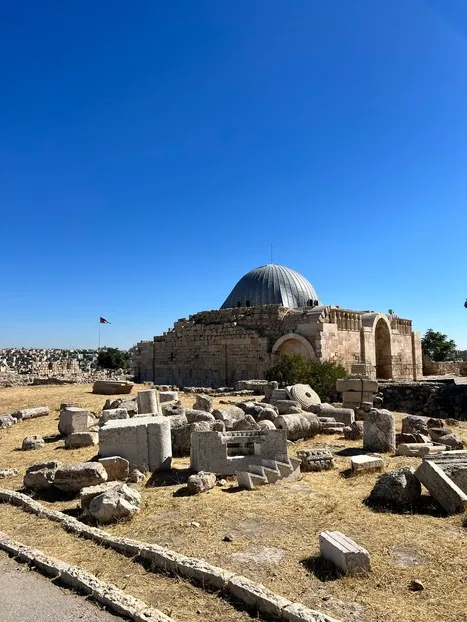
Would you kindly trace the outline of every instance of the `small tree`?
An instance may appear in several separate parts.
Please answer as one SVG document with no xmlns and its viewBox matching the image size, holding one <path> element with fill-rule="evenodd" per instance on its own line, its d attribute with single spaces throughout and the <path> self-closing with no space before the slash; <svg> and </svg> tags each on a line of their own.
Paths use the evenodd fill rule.
<svg viewBox="0 0 467 622">
<path fill-rule="evenodd" d="M 283 385 L 290 385 L 300 383 L 307 383 L 308 366 L 302 356 L 297 354 L 292 356 L 288 354 L 283 354 L 278 362 L 266 370 L 265 376 L 268 381 L 276 381 Z"/>
<path fill-rule="evenodd" d="M 443 334 L 432 329 L 428 329 L 422 339 L 422 348 L 424 356 L 428 359 L 434 361 L 441 361 L 454 360 L 456 357 L 456 345 L 454 340 L 449 340 L 446 334 Z"/>
<path fill-rule="evenodd" d="M 127 357 L 126 353 L 122 351 L 117 348 L 106 348 L 99 351 L 97 361 L 100 368 L 115 370 L 116 369 L 127 369 Z"/>
<path fill-rule="evenodd" d="M 335 390 L 337 378 L 344 378 L 347 374 L 346 370 L 342 365 L 327 361 L 312 361 L 307 364 L 301 355 L 293 355 L 285 354 L 280 357 L 278 362 L 267 369 L 264 375 L 268 381 L 276 381 L 283 385 L 291 385 L 299 383 L 308 384 L 317 392 L 321 399 L 326 399 Z"/>
</svg>

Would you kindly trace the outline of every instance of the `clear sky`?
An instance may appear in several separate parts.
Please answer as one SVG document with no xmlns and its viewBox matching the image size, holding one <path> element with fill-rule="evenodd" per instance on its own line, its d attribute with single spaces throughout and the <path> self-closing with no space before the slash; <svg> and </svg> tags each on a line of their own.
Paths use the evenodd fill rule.
<svg viewBox="0 0 467 622">
<path fill-rule="evenodd" d="M 236 0 L 232 2 L 191 0 L 5 1 L 0 2 L 0 222 L 2 257 L 0 267 L 0 346 L 63 347 L 96 347 L 99 315 L 113 323 L 102 327 L 102 344 L 126 347 L 165 331 L 177 319 L 202 310 L 218 308 L 242 274 L 269 261 L 272 243 L 274 261 L 298 270 L 310 280 L 323 302 L 353 309 L 393 310 L 423 332 L 430 327 L 446 333 L 467 349 L 467 244 L 467 3 L 463 0 Z"/>
</svg>

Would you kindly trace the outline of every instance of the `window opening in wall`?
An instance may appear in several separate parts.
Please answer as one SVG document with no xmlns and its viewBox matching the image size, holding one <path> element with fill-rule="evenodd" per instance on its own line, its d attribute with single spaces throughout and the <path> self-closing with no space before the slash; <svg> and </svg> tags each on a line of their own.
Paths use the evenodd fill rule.
<svg viewBox="0 0 467 622">
<path fill-rule="evenodd" d="M 255 455 L 255 446 L 254 442 L 249 442 L 245 443 L 239 442 L 227 442 L 227 456 L 230 457 L 251 455 Z"/>
<path fill-rule="evenodd" d="M 237 308 L 240 308 L 242 305 L 241 301 L 238 301 L 237 304 Z"/>
<path fill-rule="evenodd" d="M 252 306 L 251 305 L 250 300 L 246 300 L 245 306 L 248 307 Z"/>
</svg>

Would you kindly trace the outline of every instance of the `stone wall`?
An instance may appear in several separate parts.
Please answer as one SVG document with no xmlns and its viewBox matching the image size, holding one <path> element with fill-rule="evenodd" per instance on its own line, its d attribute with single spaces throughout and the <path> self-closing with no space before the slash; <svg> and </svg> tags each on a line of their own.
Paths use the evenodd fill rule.
<svg viewBox="0 0 467 622">
<path fill-rule="evenodd" d="M 454 417 L 460 420 L 467 420 L 467 385 L 462 384 L 458 385 L 453 381 L 447 381 L 429 382 L 379 383 L 379 390 L 383 396 L 383 406 L 391 410 L 425 416 L 430 416 L 440 418 Z"/>
<path fill-rule="evenodd" d="M 467 362 L 461 361 L 451 361 L 439 362 L 424 360 L 423 363 L 423 373 L 425 376 L 434 375 L 454 375 L 467 376 Z"/>
<path fill-rule="evenodd" d="M 134 375 L 138 380 L 181 386 L 205 386 L 209 387 L 234 386 L 237 381 L 252 378 L 264 378 L 265 371 L 280 353 L 302 354 L 306 360 L 330 360 L 344 365 L 349 372 L 355 363 L 365 363 L 371 376 L 376 378 L 377 370 L 385 371 L 388 378 L 413 379 L 417 368 L 416 358 L 419 348 L 413 339 L 410 320 L 402 320 L 371 312 L 346 311 L 333 307 L 290 309 L 275 305 L 206 311 L 176 321 L 174 327 L 152 341 L 142 341 L 135 346 L 133 354 Z M 379 327 L 379 343 L 375 338 L 375 326 Z"/>
</svg>

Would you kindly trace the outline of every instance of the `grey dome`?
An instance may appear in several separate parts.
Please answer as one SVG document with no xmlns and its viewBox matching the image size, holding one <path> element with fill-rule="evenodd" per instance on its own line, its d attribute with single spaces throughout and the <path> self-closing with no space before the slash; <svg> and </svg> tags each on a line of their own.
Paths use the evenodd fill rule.
<svg viewBox="0 0 467 622">
<path fill-rule="evenodd" d="M 319 305 L 319 299 L 314 289 L 307 279 L 297 272 L 284 266 L 275 264 L 269 264 L 254 269 L 241 278 L 235 286 L 223 304 L 221 309 L 245 306 L 258 306 L 272 304 L 280 304 L 286 307 L 295 308 L 300 307 L 315 306 Z"/>
</svg>

